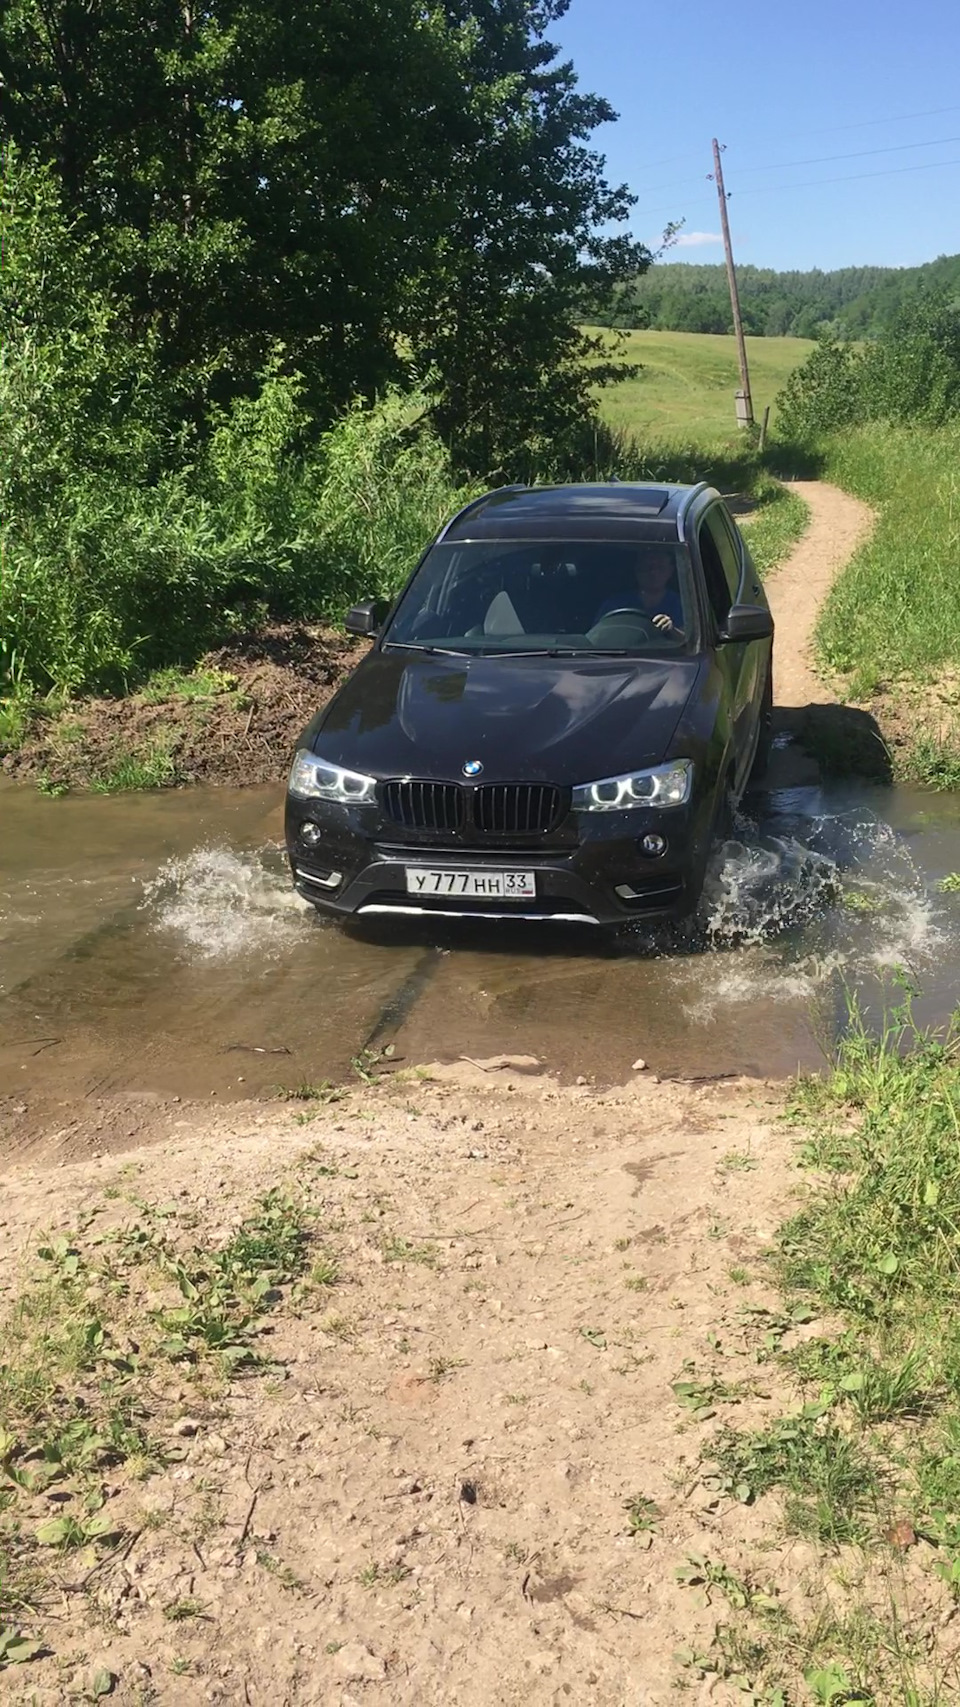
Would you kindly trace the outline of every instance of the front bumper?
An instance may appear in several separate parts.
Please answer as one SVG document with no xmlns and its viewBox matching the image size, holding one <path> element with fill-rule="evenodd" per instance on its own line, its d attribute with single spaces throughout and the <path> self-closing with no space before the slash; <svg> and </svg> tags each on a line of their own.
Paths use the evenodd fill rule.
<svg viewBox="0 0 960 1707">
<path fill-rule="evenodd" d="M 286 847 L 296 890 L 320 910 L 336 916 L 418 916 L 570 922 L 607 926 L 642 920 L 660 921 L 684 917 L 696 907 L 701 891 L 712 822 L 708 805 L 695 798 L 684 807 L 570 815 L 550 845 L 488 846 L 411 835 L 401 840 L 396 826 L 382 822 L 377 811 L 287 798 Z M 406 891 L 406 867 L 461 871 L 522 870 L 536 873 L 536 900 L 520 900 L 414 896 Z M 641 852 L 642 837 L 651 832 L 664 836 L 668 845 L 662 856 L 652 857 Z M 320 839 L 311 845 L 303 839 L 303 826 Z"/>
</svg>

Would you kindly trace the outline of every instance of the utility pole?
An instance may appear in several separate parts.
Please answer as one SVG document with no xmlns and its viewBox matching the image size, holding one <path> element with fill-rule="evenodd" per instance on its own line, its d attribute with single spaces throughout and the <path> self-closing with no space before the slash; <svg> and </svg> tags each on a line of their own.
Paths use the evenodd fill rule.
<svg viewBox="0 0 960 1707">
<path fill-rule="evenodd" d="M 740 308 L 737 281 L 729 227 L 727 200 L 722 171 L 721 150 L 718 140 L 713 138 L 714 176 L 718 194 L 723 238 L 734 328 L 737 340 L 741 381 L 741 390 L 737 395 L 737 419 L 740 426 L 753 426 L 754 419 L 745 341 Z"/>
</svg>

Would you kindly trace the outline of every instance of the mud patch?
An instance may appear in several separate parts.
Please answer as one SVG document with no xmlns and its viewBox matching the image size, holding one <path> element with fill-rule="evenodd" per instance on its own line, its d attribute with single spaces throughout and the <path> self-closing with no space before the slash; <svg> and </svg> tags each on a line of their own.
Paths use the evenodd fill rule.
<svg viewBox="0 0 960 1707">
<path fill-rule="evenodd" d="M 39 780 L 53 793 L 110 781 L 124 765 L 132 762 L 151 787 L 200 782 L 231 785 L 258 784 L 283 780 L 294 741 L 305 723 L 329 699 L 366 651 L 366 646 L 325 628 L 284 625 L 237 638 L 202 657 L 193 673 L 219 680 L 221 690 L 189 699 L 176 692 L 158 699 L 152 694 L 74 700 L 51 714 L 39 707 L 33 712 L 24 744 L 1 760 L 4 772 L 17 779 Z"/>
</svg>

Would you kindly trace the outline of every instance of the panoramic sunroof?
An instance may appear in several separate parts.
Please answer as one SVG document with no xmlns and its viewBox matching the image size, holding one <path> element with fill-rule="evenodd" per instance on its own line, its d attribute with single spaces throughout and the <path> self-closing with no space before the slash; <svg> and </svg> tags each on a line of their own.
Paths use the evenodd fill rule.
<svg viewBox="0 0 960 1707">
<path fill-rule="evenodd" d="M 506 490 L 492 495 L 482 509 L 514 508 L 525 516 L 562 514 L 582 518 L 589 515 L 654 516 L 659 515 L 670 500 L 670 492 L 665 489 L 615 483 L 573 487 L 550 487 Z"/>
</svg>

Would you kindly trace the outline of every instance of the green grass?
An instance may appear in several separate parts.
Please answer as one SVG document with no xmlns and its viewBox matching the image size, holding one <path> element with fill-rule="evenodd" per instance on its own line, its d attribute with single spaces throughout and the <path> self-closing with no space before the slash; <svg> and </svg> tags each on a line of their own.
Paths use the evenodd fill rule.
<svg viewBox="0 0 960 1707">
<path fill-rule="evenodd" d="M 742 435 L 736 424 L 734 397 L 740 383 L 735 339 L 731 336 L 636 330 L 624 335 L 622 359 L 643 363 L 640 374 L 600 393 L 601 416 L 615 429 L 627 429 L 643 441 L 684 440 L 707 447 Z M 773 405 L 789 374 L 804 361 L 814 346 L 810 341 L 791 338 L 747 338 L 747 345 L 754 410 L 758 423 L 767 404 Z"/>
<path fill-rule="evenodd" d="M 957 1700 L 956 1665 L 930 1634 L 922 1586 L 899 1590 L 897 1547 L 926 1542 L 911 1561 L 960 1601 L 960 1025 L 935 1035 L 917 1029 L 912 1018 L 912 993 L 904 982 L 904 995 L 879 1038 L 868 1031 L 855 1006 L 830 1075 L 799 1083 L 790 1112 L 804 1129 L 799 1158 L 816 1172 L 807 1200 L 777 1234 L 773 1270 L 793 1310 L 836 1324 L 834 1332 L 773 1353 L 800 1389 L 794 1407 L 759 1431 L 723 1430 L 709 1451 L 718 1488 L 748 1502 L 779 1489 L 784 1527 L 830 1550 L 849 1542 L 861 1547 L 863 1602 L 844 1616 L 781 1634 L 777 1675 L 782 1681 L 803 1651 L 807 1680 L 836 1668 L 863 1688 L 866 1701 L 929 1703 Z M 778 1644 L 767 1642 L 757 1666 L 763 1675 Z"/>
<path fill-rule="evenodd" d="M 738 519 L 759 573 L 763 576 L 779 565 L 808 526 L 810 518 L 809 506 L 800 496 L 769 476 L 761 474 L 753 486 L 758 507 L 751 513 Z"/>
<path fill-rule="evenodd" d="M 757 508 L 739 518 L 761 575 L 778 566 L 809 522 L 809 509 L 801 498 L 781 485 L 761 465 L 755 435 L 736 427 L 733 396 L 739 385 L 735 341 L 730 337 L 684 333 L 636 332 L 626 334 L 623 357 L 643 363 L 642 373 L 597 393 L 600 415 L 615 437 L 614 467 L 620 477 L 693 481 L 708 479 L 726 494 L 750 495 Z M 783 339 L 748 339 L 755 407 L 759 422 L 765 404 L 772 401 L 794 367 L 801 363 L 812 346 L 805 340 Z"/>
<path fill-rule="evenodd" d="M 903 768 L 912 778 L 932 788 L 953 791 L 960 790 L 960 730 L 955 718 L 948 733 L 942 730 L 938 733 L 924 732 L 915 736 L 907 748 Z"/>
<path fill-rule="evenodd" d="M 160 731 L 152 742 L 135 751 L 118 758 L 115 763 L 92 780 L 89 787 L 93 793 L 107 794 L 144 790 L 168 785 L 174 780 L 175 767 L 170 748 L 170 733 Z"/>
<path fill-rule="evenodd" d="M 878 508 L 878 526 L 836 583 L 819 624 L 818 648 L 821 661 L 830 669 L 870 683 L 887 681 L 901 673 L 924 674 L 960 659 L 960 428 L 936 429 L 874 425 L 858 428 L 827 442 L 823 451 L 825 476 Z"/>
<path fill-rule="evenodd" d="M 203 702 L 238 689 L 238 680 L 235 675 L 215 668 L 185 670 L 179 667 L 173 666 L 153 672 L 139 692 L 139 697 L 147 703 L 160 703 L 172 699 L 194 702 Z"/>
<path fill-rule="evenodd" d="M 27 704 L 19 698 L 0 700 L 0 756 L 6 753 L 15 751 L 21 744 L 27 731 L 29 717 Z"/>
</svg>

